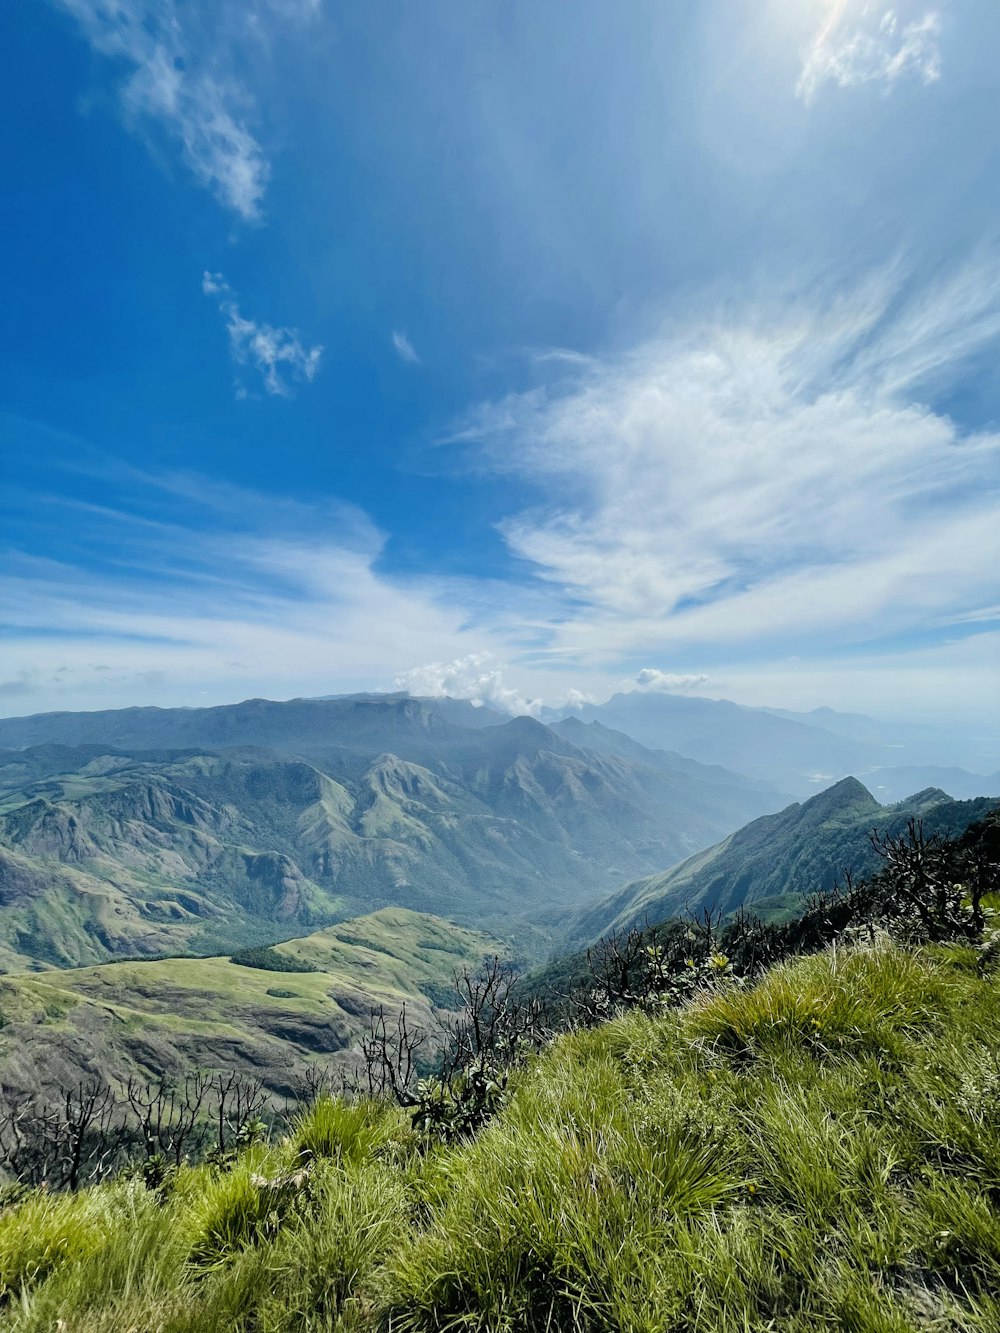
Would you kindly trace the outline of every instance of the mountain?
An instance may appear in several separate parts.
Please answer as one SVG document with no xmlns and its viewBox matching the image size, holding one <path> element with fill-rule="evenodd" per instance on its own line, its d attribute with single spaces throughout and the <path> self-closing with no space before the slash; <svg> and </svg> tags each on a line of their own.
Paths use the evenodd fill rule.
<svg viewBox="0 0 1000 1333">
<path fill-rule="evenodd" d="M 275 946 L 283 965 L 310 969 L 289 971 L 242 965 L 225 957 L 175 958 L 8 976 L 0 980 L 0 1083 L 9 1097 L 69 1088 L 97 1072 L 105 1081 L 179 1079 L 195 1070 L 235 1071 L 262 1078 L 270 1092 L 293 1095 L 310 1064 L 333 1074 L 355 1067 L 357 1042 L 366 1029 L 369 1014 L 381 1005 L 394 1016 L 404 1002 L 413 1025 L 435 1031 L 440 1007 L 459 1007 L 452 983 L 455 972 L 465 966 L 475 968 L 486 954 L 504 950 L 496 938 L 431 917 L 399 909 L 389 909 Z"/>
<path fill-rule="evenodd" d="M 706 765 L 686 757 L 678 752 L 653 749 L 641 744 L 625 733 L 610 728 L 595 720 L 587 723 L 576 717 L 572 716 L 550 724 L 551 730 L 571 741 L 574 745 L 604 754 L 612 754 L 690 779 L 696 783 L 710 781 L 713 786 L 750 786 L 771 792 L 776 790 L 771 784 L 759 779 L 749 779 L 719 765 Z"/>
<path fill-rule="evenodd" d="M 975 744 L 935 728 L 881 723 L 861 715 L 841 714 L 825 708 L 805 715 L 738 705 L 729 701 L 660 692 L 636 691 L 616 694 L 605 703 L 543 713 L 549 724 L 556 724 L 571 714 L 584 722 L 597 723 L 625 734 L 646 747 L 675 752 L 708 765 L 716 764 L 769 783 L 800 798 L 851 774 L 866 774 L 886 767 L 969 763 L 974 768 L 995 766 L 998 750 L 997 738 L 980 737 Z"/>
<path fill-rule="evenodd" d="M 884 808 L 858 780 L 849 777 L 803 803 L 757 819 L 715 845 L 656 875 L 626 885 L 599 905 L 582 913 L 571 928 L 570 942 L 580 946 L 612 931 L 710 910 L 729 914 L 745 904 L 763 916 L 781 916 L 798 908 L 804 895 L 831 888 L 849 868 L 858 878 L 875 870 L 879 863 L 866 836 L 872 828 L 900 832 L 910 817 L 922 817 L 926 832 L 954 836 L 996 804 L 988 799 L 957 802 L 938 789 L 924 790 L 895 805 Z"/>
<path fill-rule="evenodd" d="M 658 754 L 581 724 L 580 744 L 526 716 L 493 725 L 475 708 L 475 726 L 458 726 L 432 702 L 373 699 L 265 704 L 213 710 L 140 710 L 28 720 L 34 729 L 162 741 L 169 713 L 188 748 L 121 749 L 90 739 L 75 746 L 53 742 L 0 753 L 0 967 L 73 966 L 133 955 L 216 952 L 247 942 L 283 938 L 359 912 L 397 905 L 507 930 L 517 918 L 542 922 L 594 899 L 612 882 L 648 873 L 712 842 L 783 799 L 766 785 L 674 756 Z M 215 750 L 201 748 L 198 736 L 278 739 L 287 734 L 280 753 L 248 744 Z"/>
<path fill-rule="evenodd" d="M 828 707 L 820 707 L 807 712 L 770 708 L 759 710 L 775 716 L 824 730 L 840 737 L 896 752 L 895 764 L 904 762 L 936 766 L 963 765 L 978 772 L 983 762 L 989 769 L 1000 754 L 1000 737 L 987 726 L 963 726 L 908 720 L 903 721 L 875 718 L 862 714 L 840 712 Z"/>
</svg>

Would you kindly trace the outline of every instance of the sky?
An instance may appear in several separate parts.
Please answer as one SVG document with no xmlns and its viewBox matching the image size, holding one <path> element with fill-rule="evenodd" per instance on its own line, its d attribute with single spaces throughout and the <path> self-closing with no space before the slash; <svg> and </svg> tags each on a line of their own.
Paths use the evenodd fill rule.
<svg viewBox="0 0 1000 1333">
<path fill-rule="evenodd" d="M 0 55 L 0 265 L 0 714 L 400 689 L 472 698 L 517 713 L 632 689 L 683 691 L 749 703 L 1000 725 L 1000 72 L 1000 7 L 992 0 L 622 0 L 424 0 L 420 5 L 292 0 L 43 0 L 5 7 Z"/>
</svg>

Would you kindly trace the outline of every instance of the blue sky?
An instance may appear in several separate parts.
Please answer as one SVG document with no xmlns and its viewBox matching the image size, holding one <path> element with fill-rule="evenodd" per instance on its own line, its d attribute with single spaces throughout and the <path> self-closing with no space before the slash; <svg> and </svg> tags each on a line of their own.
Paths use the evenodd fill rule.
<svg viewBox="0 0 1000 1333">
<path fill-rule="evenodd" d="M 999 8 L 990 0 L 872 4 L 862 0 L 460 3 L 338 5 L 327 0 L 60 0 L 6 7 L 0 57 L 3 140 L 0 444 L 3 462 L 0 711 L 203 703 L 399 686 L 488 700 L 515 711 L 624 687 L 685 689 L 752 703 L 998 720 L 1000 543 L 1000 269 Z"/>
</svg>

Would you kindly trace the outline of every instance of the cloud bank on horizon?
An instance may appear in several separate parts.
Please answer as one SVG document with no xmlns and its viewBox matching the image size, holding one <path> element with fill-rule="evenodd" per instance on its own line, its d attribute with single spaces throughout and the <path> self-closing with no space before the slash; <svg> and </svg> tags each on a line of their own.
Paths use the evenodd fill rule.
<svg viewBox="0 0 1000 1333">
<path fill-rule="evenodd" d="M 17 23 L 3 91 L 11 120 L 30 88 L 45 100 L 30 143 L 7 148 L 6 179 L 23 183 L 24 229 L 10 250 L 27 258 L 10 283 L 38 317 L 1 325 L 13 369 L 0 377 L 0 444 L 9 463 L 0 601 L 5 647 L 0 710 L 200 702 L 397 687 L 526 714 L 627 689 L 708 692 L 751 703 L 997 718 L 995 679 L 1000 663 L 1000 393 L 992 373 L 1000 340 L 1000 150 L 981 134 L 982 117 L 1000 112 L 998 73 L 986 54 L 1000 17 L 985 0 L 965 8 L 836 0 L 748 8 L 737 23 L 722 0 L 642 14 L 585 1 L 571 32 L 555 0 L 500 20 L 439 0 L 423 14 L 333 13 L 318 0 L 52 0 L 46 24 Z M 38 164 L 66 195 L 66 261 L 39 223 L 53 201 L 32 191 Z M 445 45 L 455 74 L 444 89 L 431 73 Z M 42 79 L 54 59 L 66 78 Z"/>
</svg>

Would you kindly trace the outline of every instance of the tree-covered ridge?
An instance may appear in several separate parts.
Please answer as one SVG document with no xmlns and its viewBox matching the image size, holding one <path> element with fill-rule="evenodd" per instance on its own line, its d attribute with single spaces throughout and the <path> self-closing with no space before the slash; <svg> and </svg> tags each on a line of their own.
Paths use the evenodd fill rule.
<svg viewBox="0 0 1000 1333">
<path fill-rule="evenodd" d="M 709 911 L 727 914 L 746 906 L 760 916 L 780 920 L 796 916 L 808 894 L 829 890 L 848 873 L 860 879 L 875 870 L 880 862 L 867 837 L 874 825 L 894 833 L 902 832 L 910 818 L 920 818 L 927 832 L 947 837 L 957 835 L 996 804 L 993 798 L 954 802 L 944 791 L 924 790 L 893 806 L 883 807 L 859 781 L 848 777 L 808 800 L 753 821 L 720 842 L 651 877 L 624 886 L 606 900 L 582 913 L 571 929 L 570 939 L 584 945 L 608 932 Z"/>
<path fill-rule="evenodd" d="M 230 956 L 231 963 L 260 970 L 295 973 L 307 973 L 319 970 L 315 964 L 283 954 L 271 946 L 258 946 L 258 947 L 241 950 Z"/>
</svg>

